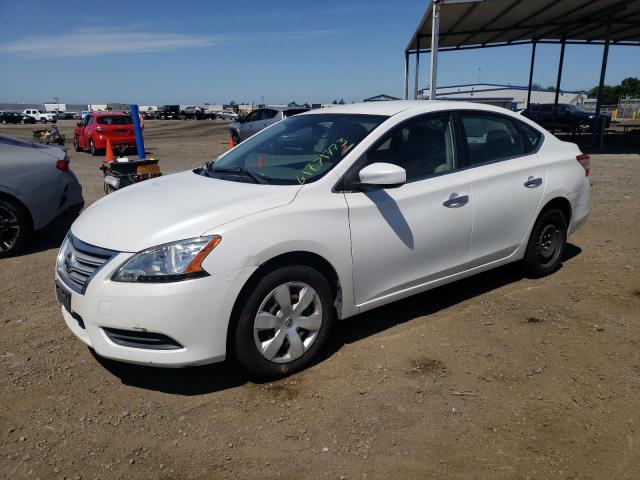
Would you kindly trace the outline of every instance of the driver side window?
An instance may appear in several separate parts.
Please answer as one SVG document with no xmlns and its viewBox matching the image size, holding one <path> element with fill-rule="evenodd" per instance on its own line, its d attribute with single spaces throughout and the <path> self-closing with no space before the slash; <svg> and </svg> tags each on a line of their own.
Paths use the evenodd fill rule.
<svg viewBox="0 0 640 480">
<path fill-rule="evenodd" d="M 367 164 L 382 162 L 394 164 L 405 169 L 407 182 L 418 180 L 435 175 L 453 170 L 458 167 L 455 143 L 454 123 L 449 113 L 419 117 L 408 121 L 395 128 L 381 139 L 367 154 Z"/>
</svg>

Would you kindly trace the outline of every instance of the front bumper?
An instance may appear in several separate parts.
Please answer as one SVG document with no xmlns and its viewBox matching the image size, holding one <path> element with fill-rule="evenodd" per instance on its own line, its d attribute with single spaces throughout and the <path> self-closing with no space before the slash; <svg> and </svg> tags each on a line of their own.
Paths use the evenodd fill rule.
<svg viewBox="0 0 640 480">
<path fill-rule="evenodd" d="M 239 292 L 256 267 L 252 267 L 181 282 L 156 284 L 143 284 L 114 282 L 109 279 L 116 269 L 132 256 L 128 253 L 119 253 L 98 271 L 90 281 L 83 295 L 68 288 L 58 273 L 55 274 L 56 281 L 70 292 L 72 315 L 64 306 L 60 307 L 66 324 L 73 333 L 100 356 L 130 363 L 170 367 L 179 367 L 217 362 L 225 359 L 228 324 L 233 306 Z M 159 349 L 129 346 L 117 343 L 106 332 L 111 331 L 150 332 L 168 337 L 178 343 L 181 348 Z"/>
</svg>

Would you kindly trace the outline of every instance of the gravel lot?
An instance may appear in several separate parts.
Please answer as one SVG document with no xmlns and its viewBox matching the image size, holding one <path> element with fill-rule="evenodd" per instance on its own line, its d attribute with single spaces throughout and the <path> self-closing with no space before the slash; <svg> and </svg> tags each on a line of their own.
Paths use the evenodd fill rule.
<svg viewBox="0 0 640 480">
<path fill-rule="evenodd" d="M 53 293 L 54 257 L 67 227 L 62 223 L 42 231 L 23 256 L 0 260 L 0 478 L 163 478 L 270 478 L 627 479 L 640 477 L 640 154 L 592 155 L 592 214 L 586 226 L 570 239 L 571 244 L 561 270 L 541 280 L 524 279 L 512 265 L 372 311 L 339 324 L 324 360 L 306 371 L 276 383 L 254 384 L 229 364 L 174 370 L 130 366 L 96 358 L 65 327 Z M 224 121 L 148 121 L 145 136 L 146 147 L 160 158 L 164 174 L 193 168 L 225 151 L 229 143 Z M 82 182 L 87 206 L 103 195 L 99 159 L 70 150 L 71 166 Z M 0 126 L 0 133 L 30 138 L 32 126 Z M 71 144 L 73 121 L 60 122 Z"/>
</svg>

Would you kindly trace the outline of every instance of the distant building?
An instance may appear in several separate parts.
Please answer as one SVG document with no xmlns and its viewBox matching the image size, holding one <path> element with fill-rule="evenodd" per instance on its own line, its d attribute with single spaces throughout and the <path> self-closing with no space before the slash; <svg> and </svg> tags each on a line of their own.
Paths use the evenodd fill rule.
<svg viewBox="0 0 640 480">
<path fill-rule="evenodd" d="M 384 94 L 380 94 L 375 96 L 367 98 L 364 99 L 363 102 L 384 101 L 397 100 L 401 100 L 398 98 L 390 95 Z"/>
<path fill-rule="evenodd" d="M 437 100 L 453 100 L 492 104 L 504 107 L 513 110 L 520 110 L 526 108 L 528 86 L 521 86 L 497 84 L 479 83 L 475 84 L 468 84 L 438 87 L 436 93 Z M 565 104 L 572 104 L 581 108 L 588 95 L 583 92 L 560 91 L 558 103 Z M 537 89 L 531 89 L 531 104 L 546 103 L 553 103 L 555 99 L 555 91 L 549 91 Z M 427 87 L 419 92 L 418 99 L 429 99 L 429 88 Z"/>
</svg>

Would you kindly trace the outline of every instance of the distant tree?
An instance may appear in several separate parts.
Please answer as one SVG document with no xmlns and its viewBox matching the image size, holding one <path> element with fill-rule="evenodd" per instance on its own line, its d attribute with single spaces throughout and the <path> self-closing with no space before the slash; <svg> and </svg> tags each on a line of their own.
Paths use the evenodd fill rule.
<svg viewBox="0 0 640 480">
<path fill-rule="evenodd" d="M 617 104 L 620 98 L 625 96 L 636 97 L 640 97 L 640 79 L 636 77 L 628 77 L 621 81 L 619 85 L 614 86 L 604 85 L 603 90 L 602 103 L 605 105 L 610 105 Z M 598 91 L 598 87 L 595 87 L 588 91 L 588 95 L 593 98 L 597 97 Z"/>
<path fill-rule="evenodd" d="M 543 90 L 543 88 L 541 84 L 537 83 L 532 83 L 531 88 L 532 86 L 532 90 Z"/>
<path fill-rule="evenodd" d="M 333 104 L 335 105 L 338 104 L 337 100 L 334 99 L 332 103 Z"/>
<path fill-rule="evenodd" d="M 345 104 L 345 101 L 341 98 L 339 102 L 338 103 L 338 104 L 343 105 Z"/>
<path fill-rule="evenodd" d="M 310 104 L 306 102 L 303 104 L 303 107 L 308 109 L 310 108 Z"/>
<path fill-rule="evenodd" d="M 549 92 L 554 92 L 556 90 L 555 87 L 556 86 L 548 86 L 543 90 Z"/>
<path fill-rule="evenodd" d="M 288 105 L 288 107 L 296 107 L 298 105 L 297 102 L 293 101 L 291 101 Z"/>
</svg>

